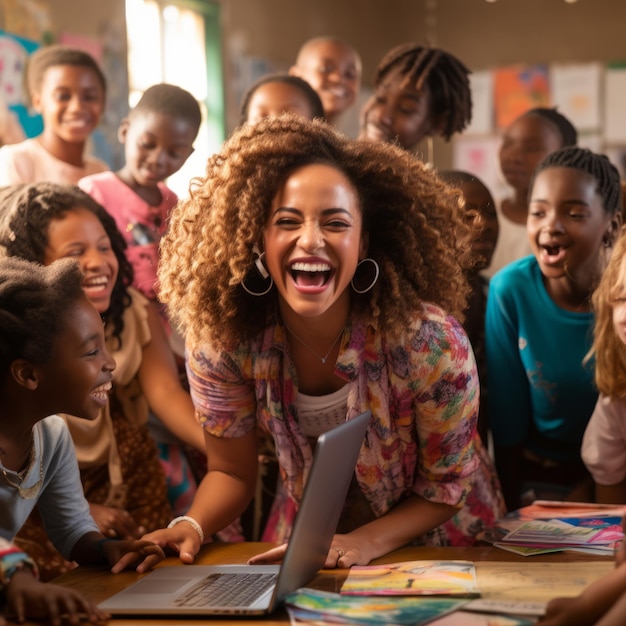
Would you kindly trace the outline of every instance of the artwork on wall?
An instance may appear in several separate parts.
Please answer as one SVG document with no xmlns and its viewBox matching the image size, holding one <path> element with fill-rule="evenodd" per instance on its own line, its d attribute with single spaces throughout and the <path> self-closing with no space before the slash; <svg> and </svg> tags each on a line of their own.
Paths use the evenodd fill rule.
<svg viewBox="0 0 626 626">
<path fill-rule="evenodd" d="M 596 131 L 601 127 L 600 97 L 603 68 L 600 63 L 587 63 L 585 64 L 561 65 L 552 66 L 550 70 L 551 100 L 561 113 L 569 119 L 579 132 Z"/>
<path fill-rule="evenodd" d="M 496 128 L 504 129 L 523 112 L 531 108 L 549 106 L 550 97 L 549 72 L 547 65 L 515 65 L 494 70 L 494 99 Z"/>
<path fill-rule="evenodd" d="M 38 135 L 42 129 L 41 117 L 30 109 L 27 95 L 23 88 L 23 75 L 28 56 L 39 47 L 39 43 L 4 31 L 0 31 L 0 96 L 9 108 L 17 117 L 26 135 L 30 137 Z"/>
</svg>

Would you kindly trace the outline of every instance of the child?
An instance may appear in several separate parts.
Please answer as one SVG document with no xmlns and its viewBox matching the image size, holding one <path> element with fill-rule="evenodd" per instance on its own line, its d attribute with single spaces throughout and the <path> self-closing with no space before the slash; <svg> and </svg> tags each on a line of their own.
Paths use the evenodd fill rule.
<svg viewBox="0 0 626 626">
<path fill-rule="evenodd" d="M 626 390 L 626 333 L 624 329 L 626 320 L 626 238 L 623 233 L 616 244 L 612 257 L 592 300 L 596 319 L 592 352 L 595 358 L 595 381 L 600 394 L 595 408 L 584 435 L 582 449 L 582 459 L 594 478 L 596 501 L 606 503 L 626 503 Z"/>
<path fill-rule="evenodd" d="M 322 103 L 316 91 L 304 80 L 298 77 L 287 74 L 271 74 L 261 78 L 247 91 L 242 100 L 240 115 L 240 123 L 253 123 L 272 115 L 279 115 L 286 112 L 298 114 L 308 119 L 320 118 L 324 119 L 325 115 Z"/>
<path fill-rule="evenodd" d="M 117 172 L 105 172 L 83 178 L 77 183 L 112 215 L 127 244 L 126 254 L 133 267 L 135 278 L 133 285 L 149 299 L 156 302 L 155 287 L 159 240 L 165 231 L 168 216 L 178 199 L 163 181 L 179 170 L 193 151 L 193 146 L 201 121 L 201 112 L 198 103 L 190 93 L 174 85 L 158 84 L 147 89 L 129 115 L 121 123 L 118 134 L 125 150 L 125 165 Z"/>
<path fill-rule="evenodd" d="M 488 442 L 487 385 L 484 327 L 488 285 L 487 279 L 479 272 L 489 266 L 498 239 L 499 227 L 494 201 L 490 192 L 481 180 L 473 175 L 463 171 L 451 170 L 440 172 L 441 179 L 460 190 L 463 200 L 462 204 L 466 217 L 472 228 L 472 234 L 469 246 L 472 257 L 467 273 L 471 291 L 464 326 L 475 354 L 481 387 L 478 431 L 486 447 Z"/>
<path fill-rule="evenodd" d="M 2 198 L 3 222 L 0 226 L 0 243 L 9 255 L 47 264 L 68 255 L 78 260 L 84 272 L 83 290 L 106 321 L 106 343 L 117 363 L 114 377 L 113 392 L 94 420 L 86 422 L 71 415 L 63 416 L 70 429 L 80 465 L 83 489 L 98 527 L 106 536 L 137 537 L 150 529 L 165 525 L 172 516 L 166 493 L 166 484 L 155 446 L 146 426 L 148 411 L 152 410 L 175 435 L 196 449 L 203 450 L 205 438 L 195 419 L 193 406 L 188 393 L 183 389 L 161 324 L 153 305 L 131 287 L 132 270 L 124 254 L 125 244 L 111 216 L 87 194 L 75 187 L 42 183 L 31 186 L 17 186 L 6 189 Z M 60 573 L 69 566 L 47 546 L 41 527 L 32 519 L 20 535 L 21 544 L 35 558 L 44 578 Z"/>
<path fill-rule="evenodd" d="M 495 275 L 491 281 L 487 306 L 485 331 L 489 380 L 489 414 L 498 470 L 509 509 L 517 509 L 522 503 L 522 495 L 528 491 L 528 498 L 589 500 L 591 480 L 579 455 L 582 438 L 597 399 L 592 368 L 582 362 L 589 349 L 593 322 L 590 300 L 617 234 L 620 217 L 621 193 L 619 174 L 606 157 L 581 148 L 571 147 L 552 152 L 538 166 L 531 185 L 527 231 L 534 255 L 515 261 Z"/>
<path fill-rule="evenodd" d="M 104 162 L 85 154 L 88 138 L 98 124 L 104 108 L 106 87 L 105 77 L 95 60 L 86 52 L 62 45 L 51 45 L 39 49 L 31 56 L 27 67 L 26 82 L 33 107 L 43 116 L 44 129 L 38 137 L 0 148 L 0 186 L 18 183 L 30 183 L 42 181 L 76 184 L 81 177 L 109 169 Z"/>
<path fill-rule="evenodd" d="M 295 64 L 289 70 L 290 74 L 301 78 L 308 82 L 318 94 L 323 104 L 325 116 L 329 123 L 335 125 L 339 119 L 355 102 L 360 90 L 362 69 L 361 60 L 357 51 L 343 41 L 335 37 L 327 36 L 321 36 L 309 40 L 303 44 L 298 53 Z"/>
<path fill-rule="evenodd" d="M 107 400 L 115 364 L 106 348 L 102 320 L 82 291 L 83 276 L 77 263 L 67 260 L 45 267 L 18 259 L 5 258 L 0 261 L 0 351 L 2 409 L 0 413 L 0 535 L 6 543 L 11 541 L 36 506 L 51 540 L 65 558 L 83 564 L 110 563 L 115 574 L 135 562 L 140 573 L 165 557 L 160 548 L 145 541 L 105 539 L 92 519 L 80 485 L 79 471 L 68 429 L 56 412 L 69 410 L 77 419 L 94 420 Z M 19 570 L 30 566 L 32 576 L 36 571 L 31 562 L 4 543 L 0 556 L 0 579 L 7 592 L 10 605 L 23 620 L 25 614 L 36 617 L 48 614 L 58 622 L 59 613 L 66 609 L 75 618 L 82 607 L 90 616 L 97 615 L 91 604 L 68 591 L 64 593 L 31 584 L 31 579 L 14 580 Z M 48 594 L 53 602 L 42 601 Z"/>
<path fill-rule="evenodd" d="M 461 132 L 471 120 L 472 106 L 469 78 L 469 71 L 460 60 L 444 50 L 407 43 L 398 46 L 389 51 L 379 63 L 374 80 L 375 92 L 362 109 L 360 138 L 376 141 L 395 142 L 406 150 L 413 151 L 423 139 L 441 135 L 447 142 L 455 132 Z M 433 163 L 432 147 L 429 142 L 428 162 Z"/>
<path fill-rule="evenodd" d="M 118 133 L 125 150 L 125 165 L 117 172 L 104 172 L 83 178 L 77 183 L 112 215 L 127 244 L 126 255 L 134 270 L 134 286 L 158 307 L 165 330 L 170 339 L 170 344 L 179 357 L 182 371 L 183 354 L 182 340 L 172 331 L 165 309 L 158 303 L 155 288 L 159 241 L 165 231 L 168 217 L 177 201 L 177 195 L 167 187 L 164 181 L 181 168 L 193 150 L 193 146 L 201 121 L 201 111 L 197 101 L 189 92 L 175 85 L 157 84 L 147 89 L 128 117 L 121 122 Z M 157 444 L 168 483 L 168 497 L 176 514 L 183 514 L 195 491 L 196 481 L 181 442 L 174 437 L 153 414 L 149 416 L 150 431 Z"/>
<path fill-rule="evenodd" d="M 538 164 L 552 151 L 577 144 L 577 131 L 568 119 L 555 109 L 549 108 L 535 108 L 526 112 L 511 123 L 504 133 L 499 153 L 500 168 L 507 183 L 513 190 L 513 196 L 503 199 L 499 210 L 501 231 L 500 237 L 490 268 L 486 269 L 486 274 L 490 276 L 509 263 L 532 253 L 526 232 L 526 223 L 528 215 L 528 196 L 531 177 Z"/>
</svg>

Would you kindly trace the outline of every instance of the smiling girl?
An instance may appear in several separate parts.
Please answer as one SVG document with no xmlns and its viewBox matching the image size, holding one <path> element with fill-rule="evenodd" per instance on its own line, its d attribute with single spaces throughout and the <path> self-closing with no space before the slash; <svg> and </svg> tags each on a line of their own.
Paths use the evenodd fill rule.
<svg viewBox="0 0 626 626">
<path fill-rule="evenodd" d="M 209 467 L 185 522 L 145 536 L 179 551 L 182 561 L 193 561 L 203 536 L 238 516 L 252 498 L 258 469 L 258 432 L 273 438 L 282 479 L 262 538 L 269 542 L 287 541 L 310 465 L 316 436 L 370 408 L 373 414 L 351 486 L 332 547 L 326 559 L 326 567 L 359 565 L 408 543 L 472 543 L 473 535 L 501 513 L 496 488 L 477 433 L 478 381 L 471 347 L 459 321 L 468 288 L 458 257 L 467 231 L 452 192 L 418 160 L 397 147 L 349 140 L 326 123 L 287 115 L 240 128 L 207 166 L 207 176 L 191 189 L 191 198 L 179 205 L 164 240 L 161 272 L 162 296 L 187 331 L 188 375 L 197 412 L 205 431 Z M 253 561 L 282 558 L 282 547 Z"/>
<path fill-rule="evenodd" d="M 86 422 L 69 415 L 65 416 L 76 448 L 84 491 L 94 518 L 103 534 L 114 537 L 138 537 L 144 532 L 164 525 L 172 516 L 166 496 L 164 475 L 159 463 L 156 448 L 146 426 L 149 407 L 178 437 L 199 449 L 204 449 L 203 433 L 194 418 L 193 406 L 189 395 L 181 386 L 176 367 L 157 313 L 152 304 L 131 287 L 132 269 L 124 254 L 124 242 L 111 216 L 88 195 L 75 187 L 42 183 L 37 185 L 8 187 L 2 199 L 5 212 L 0 230 L 0 243 L 10 255 L 49 265 L 59 258 L 71 257 L 79 261 L 84 273 L 83 286 L 85 293 L 106 322 L 107 345 L 117 363 L 111 397 L 93 421 Z M 58 573 L 66 566 L 47 546 L 43 530 L 31 519 L 27 528 L 20 536 L 38 551 L 32 553 L 46 577 Z"/>
<path fill-rule="evenodd" d="M 591 480 L 579 454 L 582 437 L 598 395 L 593 383 L 593 364 L 582 362 L 590 347 L 593 320 L 590 297 L 599 280 L 617 233 L 620 220 L 621 192 L 619 173 L 606 157 L 581 148 L 569 147 L 552 153 L 539 164 L 531 184 L 527 232 L 533 255 L 514 262 L 496 274 L 491 281 L 487 307 L 485 333 L 489 374 L 489 417 L 495 445 L 496 461 L 508 507 L 513 510 L 521 505 L 523 493 L 527 499 L 590 499 Z"/>
<path fill-rule="evenodd" d="M 84 51 L 61 45 L 54 45 L 41 48 L 32 55 L 27 66 L 27 86 L 33 107 L 43 118 L 43 132 L 37 137 L 15 144 L 4 146 L 0 149 L 0 185 L 46 181 L 75 184 L 81 177 L 110 169 L 104 162 L 85 154 L 88 138 L 98 125 L 104 109 L 106 86 L 105 77 L 95 60 Z"/>
<path fill-rule="evenodd" d="M 82 274 L 77 263 L 65 259 L 46 267 L 19 259 L 3 258 L 0 262 L 0 396 L 2 400 L 0 414 L 0 591 L 9 608 L 21 622 L 26 618 L 49 618 L 53 624 L 60 624 L 62 614 L 68 614 L 70 623 L 77 623 L 81 612 L 97 622 L 104 616 L 82 595 L 65 588 L 38 583 L 36 564 L 15 546 L 9 544 L 35 507 L 45 523 L 50 539 L 66 558 L 84 564 L 109 564 L 117 572 L 134 563 L 140 572 L 164 557 L 159 547 L 144 541 L 112 541 L 105 539 L 92 519 L 80 485 L 79 472 L 70 436 L 64 422 L 55 412 L 70 411 L 80 420 L 88 422 L 97 418 L 110 393 L 115 363 L 106 348 L 102 320 L 82 291 Z"/>
</svg>

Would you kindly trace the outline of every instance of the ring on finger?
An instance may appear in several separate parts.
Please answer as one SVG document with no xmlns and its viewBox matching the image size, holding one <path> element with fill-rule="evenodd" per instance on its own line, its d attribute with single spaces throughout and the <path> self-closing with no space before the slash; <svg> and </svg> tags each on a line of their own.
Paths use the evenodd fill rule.
<svg viewBox="0 0 626 626">
<path fill-rule="evenodd" d="M 345 551 L 341 548 L 334 548 L 336 552 L 337 552 L 339 556 L 338 558 L 340 558 L 344 556 L 345 555 Z"/>
</svg>

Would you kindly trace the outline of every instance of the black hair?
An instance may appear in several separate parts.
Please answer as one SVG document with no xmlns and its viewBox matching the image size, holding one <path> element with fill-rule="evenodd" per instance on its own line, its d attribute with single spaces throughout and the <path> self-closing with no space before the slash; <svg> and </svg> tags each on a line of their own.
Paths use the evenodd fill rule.
<svg viewBox="0 0 626 626">
<path fill-rule="evenodd" d="M 255 82 L 245 93 L 240 106 L 240 124 L 246 123 L 248 116 L 250 102 L 255 92 L 262 86 L 269 83 L 281 83 L 289 85 L 301 91 L 308 102 L 313 118 L 326 119 L 322 102 L 318 94 L 307 81 L 299 77 L 285 73 L 277 73 L 264 76 Z"/>
<path fill-rule="evenodd" d="M 431 116 L 441 117 L 442 123 L 440 127 L 441 135 L 448 141 L 454 132 L 460 132 L 471 122 L 472 110 L 471 90 L 468 77 L 470 72 L 462 62 L 450 53 L 437 48 L 421 46 L 414 43 L 406 43 L 393 48 L 381 59 L 375 74 L 374 83 L 377 87 L 391 71 L 397 69 L 405 78 L 405 84 L 420 90 L 426 85 L 431 95 Z"/>
<path fill-rule="evenodd" d="M 550 167 L 566 167 L 580 170 L 587 173 L 595 178 L 597 182 L 597 191 L 602 198 L 605 211 L 611 215 L 622 210 L 622 193 L 620 177 L 618 170 L 610 161 L 606 155 L 595 153 L 588 149 L 573 146 L 569 146 L 552 152 L 541 161 L 535 170 L 530 185 L 531 191 L 538 173 Z"/>
<path fill-rule="evenodd" d="M 150 87 L 145 91 L 136 105 L 129 114 L 130 119 L 136 115 L 147 112 L 153 112 L 185 120 L 189 122 L 197 131 L 201 123 L 202 114 L 198 102 L 191 93 L 175 85 L 160 83 Z"/>
<path fill-rule="evenodd" d="M 83 275 L 77 262 L 72 259 L 61 259 L 47 266 L 17 258 L 3 257 L 0 261 L 0 379 L 4 379 L 11 363 L 17 359 L 22 358 L 36 364 L 44 364 L 49 362 L 57 335 L 66 329 L 68 306 L 83 296 L 82 282 Z"/>
<path fill-rule="evenodd" d="M 89 68 L 96 74 L 105 94 L 107 86 L 106 79 L 103 72 L 94 58 L 83 50 L 60 44 L 54 44 L 37 49 L 28 59 L 25 76 L 27 90 L 29 95 L 37 93 L 41 87 L 44 74 L 50 67 L 64 65 Z"/>
<path fill-rule="evenodd" d="M 127 288 L 132 284 L 134 276 L 132 267 L 125 255 L 126 243 L 113 218 L 104 208 L 86 193 L 75 186 L 50 183 L 38 183 L 30 185 L 14 185 L 0 190 L 0 246 L 7 255 L 22 258 L 32 262 L 44 263 L 48 239 L 50 221 L 63 218 L 67 213 L 82 207 L 95 215 L 101 223 L 110 241 L 119 265 L 118 275 L 112 292 L 110 306 L 103 316 L 104 321 L 112 323 L 113 336 L 120 340 L 123 327 L 123 312 L 132 302 Z"/>
<path fill-rule="evenodd" d="M 573 146 L 577 145 L 578 139 L 577 131 L 573 124 L 562 114 L 554 108 L 537 107 L 527 111 L 521 116 L 537 115 L 551 122 L 557 129 L 562 139 L 562 147 Z"/>
<path fill-rule="evenodd" d="M 440 178 L 450 185 L 455 185 L 475 182 L 487 188 L 485 184 L 475 175 L 465 171 L 459 170 L 444 170 L 442 171 L 438 171 Z"/>
</svg>

